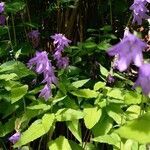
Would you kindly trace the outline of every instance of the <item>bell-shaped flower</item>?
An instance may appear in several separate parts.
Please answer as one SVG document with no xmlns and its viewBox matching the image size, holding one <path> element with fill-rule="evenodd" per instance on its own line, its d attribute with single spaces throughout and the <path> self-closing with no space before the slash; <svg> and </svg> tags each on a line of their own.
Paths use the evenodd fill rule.
<svg viewBox="0 0 150 150">
<path fill-rule="evenodd" d="M 4 2 L 0 2 L 0 13 L 3 13 L 5 8 L 5 3 Z"/>
<path fill-rule="evenodd" d="M 138 77 L 135 83 L 134 88 L 140 86 L 141 87 L 143 92 L 145 95 L 149 95 L 150 93 L 150 64 L 144 64 L 139 68 L 139 72 Z"/>
<path fill-rule="evenodd" d="M 38 96 L 45 98 L 46 101 L 52 94 L 51 93 L 51 84 L 57 84 L 57 79 L 54 73 L 54 69 L 52 65 L 50 60 L 48 59 L 48 55 L 46 51 L 42 51 L 44 52 L 36 52 L 36 54 L 34 58 L 30 59 L 28 65 L 31 68 L 29 69 L 33 69 L 39 74 L 43 74 L 44 79 L 43 79 L 42 83 L 46 83 L 46 84 L 43 89 L 42 88 L 40 95 Z"/>
<path fill-rule="evenodd" d="M 126 29 L 124 33 L 124 36 L 122 40 L 117 44 L 108 50 L 108 54 L 111 56 L 117 56 L 117 59 L 115 63 L 115 67 L 121 72 L 126 70 L 132 62 L 138 67 L 140 67 L 143 63 L 143 57 L 142 52 L 146 47 L 147 46 L 145 42 L 138 38 L 134 35 L 130 33 L 128 29 Z"/>
<path fill-rule="evenodd" d="M 34 48 L 38 47 L 40 39 L 40 32 L 37 30 L 32 30 L 32 31 L 28 33 L 28 36 L 30 40 L 31 38 L 31 42 Z"/>
<path fill-rule="evenodd" d="M 142 20 L 145 19 L 146 19 L 150 18 L 150 16 L 149 16 L 146 14 L 150 11 L 146 8 L 146 3 L 150 1 L 150 0 L 145 1 L 147 0 L 134 0 L 134 3 L 131 5 L 130 10 L 134 11 L 133 12 L 133 23 L 137 22 L 139 26 L 140 25 L 142 24 Z"/>
<path fill-rule="evenodd" d="M 9 141 L 10 141 L 14 144 L 19 140 L 21 135 L 20 132 L 16 132 L 16 133 L 12 135 L 9 139 Z"/>
</svg>

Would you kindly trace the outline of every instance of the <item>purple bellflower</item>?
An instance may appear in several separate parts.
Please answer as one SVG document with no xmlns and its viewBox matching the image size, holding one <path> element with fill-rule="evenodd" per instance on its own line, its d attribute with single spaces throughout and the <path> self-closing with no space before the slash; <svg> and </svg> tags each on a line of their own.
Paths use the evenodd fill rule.
<svg viewBox="0 0 150 150">
<path fill-rule="evenodd" d="M 30 38 L 32 43 L 32 44 L 34 48 L 38 47 L 40 39 L 40 35 L 39 37 L 40 34 L 38 30 L 32 30 L 32 31 L 28 33 L 29 40 Z"/>
<path fill-rule="evenodd" d="M 21 135 L 20 136 L 20 132 L 16 132 L 16 133 L 12 135 L 9 139 L 9 141 L 10 141 L 14 144 L 19 140 Z"/>
<path fill-rule="evenodd" d="M 142 52 L 146 47 L 147 46 L 145 42 L 138 38 L 134 35 L 130 33 L 128 29 L 125 29 L 124 36 L 122 40 L 117 44 L 108 50 L 108 54 L 111 56 L 117 56 L 117 60 L 115 62 L 115 66 L 120 72 L 125 71 L 132 62 L 138 67 L 140 67 L 143 63 L 143 57 Z"/>
<path fill-rule="evenodd" d="M 150 0 L 134 0 L 134 3 L 131 5 L 130 10 L 134 11 L 133 12 L 133 23 L 137 22 L 139 26 L 140 25 L 142 24 L 142 20 L 144 19 L 148 19 L 150 17 L 146 14 L 150 11 L 146 8 L 146 3 L 149 2 L 150 2 Z"/>
<path fill-rule="evenodd" d="M 4 2 L 0 2 L 0 13 L 3 13 L 4 11 L 5 6 Z"/>
<path fill-rule="evenodd" d="M 60 34 L 56 34 L 50 37 L 55 41 L 53 42 L 55 46 L 56 46 L 54 55 L 53 56 L 54 58 L 57 62 L 57 67 L 60 68 L 66 68 L 68 66 L 69 62 L 69 58 L 65 57 L 62 57 L 62 52 L 64 52 L 64 48 L 69 46 L 69 42 L 70 43 L 72 42 L 64 36 L 65 35 L 58 33 Z"/>
<path fill-rule="evenodd" d="M 0 15 L 0 25 L 4 26 L 5 25 L 6 17 L 4 15 Z"/>
<path fill-rule="evenodd" d="M 69 46 L 69 42 L 70 43 L 72 42 L 64 36 L 65 35 L 58 33 L 60 34 L 56 34 L 50 37 L 54 40 L 54 45 L 56 45 L 56 50 L 61 52 L 64 51 L 64 48 Z"/>
<path fill-rule="evenodd" d="M 35 57 L 29 60 L 28 66 L 33 69 L 39 74 L 43 74 L 44 79 L 43 79 L 42 83 L 45 83 L 45 85 L 43 89 L 42 89 L 40 94 L 39 96 L 44 98 L 46 101 L 50 96 L 51 98 L 52 93 L 51 95 L 51 89 L 50 87 L 52 83 L 56 85 L 57 83 L 57 79 L 54 74 L 54 69 L 52 65 L 50 60 L 48 59 L 48 55 L 46 51 L 42 51 L 44 52 L 36 52 L 36 53 Z"/>
<path fill-rule="evenodd" d="M 141 87 L 143 92 L 145 95 L 149 95 L 150 93 L 150 64 L 143 64 L 139 69 L 139 74 L 137 79 L 133 88 L 140 86 Z"/>
<path fill-rule="evenodd" d="M 112 83 L 114 83 L 115 79 L 114 78 L 110 73 L 107 78 L 107 82 L 111 84 Z"/>
</svg>

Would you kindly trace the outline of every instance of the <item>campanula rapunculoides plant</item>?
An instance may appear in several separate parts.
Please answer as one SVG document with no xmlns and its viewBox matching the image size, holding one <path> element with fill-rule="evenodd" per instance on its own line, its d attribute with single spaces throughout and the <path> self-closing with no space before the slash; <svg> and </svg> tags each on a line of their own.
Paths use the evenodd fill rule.
<svg viewBox="0 0 150 150">
<path fill-rule="evenodd" d="M 108 54 L 111 56 L 115 56 L 116 54 L 118 58 L 117 59 L 115 63 L 116 66 L 115 67 L 120 71 L 125 71 L 129 66 L 132 62 L 138 67 L 140 67 L 142 65 L 143 61 L 143 56 L 142 51 L 146 48 L 147 44 L 145 43 L 140 39 L 134 35 L 130 33 L 128 27 L 126 30 L 125 28 L 124 36 L 122 40 L 116 45 L 109 49 Z"/>
<path fill-rule="evenodd" d="M 72 42 L 64 36 L 65 35 L 58 33 L 60 34 L 56 34 L 50 37 L 55 41 L 53 42 L 55 47 L 55 51 L 53 55 L 53 56 L 57 63 L 57 67 L 60 68 L 65 68 L 67 67 L 69 63 L 69 59 L 68 57 L 64 57 L 63 54 L 65 48 L 69 46 L 69 42 L 70 43 Z"/>
<path fill-rule="evenodd" d="M 150 4 L 150 1 L 142 0 L 134 0 L 134 2 L 130 8 L 133 12 L 133 23 L 137 22 L 139 26 L 140 25 L 142 24 L 142 20 L 144 19 L 148 19 L 149 18 L 148 13 L 149 11 L 147 7 L 147 2 L 149 2 Z"/>
<path fill-rule="evenodd" d="M 9 150 L 13 149 L 52 150 L 131 150 L 145 150 L 149 149 L 150 137 L 150 102 L 149 98 L 150 88 L 150 53 L 147 47 L 149 47 L 149 16 L 150 0 L 132 0 L 128 1 L 122 0 L 97 1 L 85 0 L 60 0 L 56 1 L 48 0 L 41 1 L 33 0 L 14 0 L 10 1 L 0 1 L 0 149 Z"/>
<path fill-rule="evenodd" d="M 43 79 L 42 83 L 46 84 L 45 85 L 43 89 L 41 91 L 39 96 L 44 98 L 46 100 L 51 97 L 52 93 L 51 92 L 51 84 L 57 84 L 57 78 L 55 76 L 53 67 L 50 60 L 48 58 L 48 53 L 45 51 L 41 52 L 37 51 L 35 57 L 33 57 L 33 58 L 29 60 L 28 66 L 32 69 L 32 68 L 37 72 L 35 73 L 42 74 L 43 74 L 44 79 Z"/>
<path fill-rule="evenodd" d="M 37 48 L 39 44 L 40 38 L 40 32 L 37 30 L 32 30 L 32 31 L 28 33 L 28 36 L 31 41 L 32 44 L 34 48 Z"/>
</svg>

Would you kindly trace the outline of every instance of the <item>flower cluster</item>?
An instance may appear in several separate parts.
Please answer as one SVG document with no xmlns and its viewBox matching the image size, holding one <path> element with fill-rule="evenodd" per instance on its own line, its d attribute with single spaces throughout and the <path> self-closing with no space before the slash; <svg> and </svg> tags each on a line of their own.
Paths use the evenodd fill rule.
<svg viewBox="0 0 150 150">
<path fill-rule="evenodd" d="M 2 14 L 4 11 L 5 7 L 5 3 L 4 2 L 0 2 L 0 25 L 3 25 L 1 26 L 5 25 L 6 17 Z"/>
<path fill-rule="evenodd" d="M 51 85 L 52 83 L 57 84 L 57 79 L 54 74 L 54 70 L 52 66 L 51 62 L 48 58 L 48 55 L 46 51 L 42 51 L 44 52 L 36 52 L 36 53 L 35 57 L 29 60 L 28 66 L 33 69 L 39 74 L 43 74 L 44 78 L 42 82 L 43 83 L 45 83 L 45 85 L 43 89 L 41 91 L 39 96 L 44 98 L 46 100 L 52 95 L 51 92 Z"/>
<path fill-rule="evenodd" d="M 134 86 L 132 87 L 134 88 L 138 86 L 139 86 L 143 89 L 142 90 L 145 95 L 149 95 L 150 93 L 150 64 L 145 64 L 143 61 L 143 56 L 142 52 L 146 47 L 147 46 L 146 43 L 141 40 L 134 35 L 130 33 L 128 29 L 126 29 L 124 34 L 124 38 L 121 41 L 121 42 L 109 49 L 108 54 L 111 56 L 116 56 L 118 57 L 115 63 L 116 66 L 114 67 L 118 68 L 119 72 L 120 70 L 121 72 L 126 70 L 133 61 L 138 68 L 139 66 L 139 74 Z"/>
<path fill-rule="evenodd" d="M 147 46 L 146 43 L 141 40 L 134 35 L 130 33 L 128 29 L 126 29 L 124 33 L 124 36 L 122 40 L 117 44 L 116 45 L 109 49 L 108 53 L 110 56 L 114 56 L 117 55 L 118 57 L 117 61 L 115 63 L 117 69 L 122 72 L 123 71 L 125 71 L 132 62 L 138 67 L 140 67 L 142 65 L 143 61 L 143 57 L 142 52 L 146 47 Z"/>
<path fill-rule="evenodd" d="M 20 132 L 16 132 L 16 133 L 12 135 L 9 139 L 9 141 L 13 143 L 14 144 L 19 140 L 21 135 Z"/>
<path fill-rule="evenodd" d="M 142 24 L 142 20 L 144 19 L 148 19 L 149 17 L 147 14 L 149 11 L 146 7 L 147 2 L 150 3 L 150 0 L 134 0 L 134 3 L 131 5 L 130 10 L 134 11 L 133 12 L 133 23 L 137 22 L 139 26 L 140 25 Z"/>
<path fill-rule="evenodd" d="M 28 36 L 30 40 L 31 38 L 31 42 L 34 48 L 37 48 L 39 44 L 40 38 L 39 36 L 40 34 L 38 30 L 32 30 L 32 31 L 28 33 Z"/>
<path fill-rule="evenodd" d="M 56 44 L 55 52 L 53 56 L 57 63 L 57 67 L 60 68 L 66 68 L 68 66 L 69 62 L 69 61 L 68 57 L 62 57 L 62 52 L 64 52 L 64 48 L 69 46 L 69 43 L 71 43 L 71 41 L 67 39 L 64 35 L 60 34 L 56 34 L 50 37 L 54 40 L 53 44 L 54 43 L 55 46 Z"/>
</svg>

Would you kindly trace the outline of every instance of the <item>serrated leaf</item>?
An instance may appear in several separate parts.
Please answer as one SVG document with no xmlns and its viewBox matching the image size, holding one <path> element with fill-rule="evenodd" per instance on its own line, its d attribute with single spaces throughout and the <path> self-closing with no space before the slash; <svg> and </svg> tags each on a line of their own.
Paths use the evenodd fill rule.
<svg viewBox="0 0 150 150">
<path fill-rule="evenodd" d="M 102 112 L 102 110 L 97 108 L 98 107 L 95 107 L 91 108 L 86 108 L 82 111 L 85 113 L 84 120 L 85 126 L 89 129 L 91 129 L 99 120 L 101 116 Z M 92 117 L 89 117 L 90 116 Z"/>
<path fill-rule="evenodd" d="M 0 73 L 5 73 L 3 72 L 8 73 L 14 73 L 20 78 L 27 77 L 25 76 L 32 75 L 32 76 L 35 75 L 32 71 L 27 68 L 24 64 L 18 61 L 9 61 L 7 62 L 6 62 L 1 65 L 0 66 Z"/>
<path fill-rule="evenodd" d="M 85 80 L 80 80 L 72 83 L 73 86 L 77 88 L 80 88 L 81 87 L 89 81 L 91 79 L 83 79 Z"/>
<path fill-rule="evenodd" d="M 98 81 L 100 82 L 97 82 L 94 86 L 94 90 L 96 91 L 100 89 L 105 87 L 106 83 L 104 82 Z"/>
<path fill-rule="evenodd" d="M 28 106 L 27 109 L 36 110 L 42 109 L 43 110 L 48 110 L 52 107 L 50 105 L 44 104 L 37 104 L 39 105 Z"/>
<path fill-rule="evenodd" d="M 81 119 L 83 118 L 85 114 L 81 111 L 80 110 L 68 109 L 59 109 L 61 110 L 57 111 L 56 116 L 57 121 L 71 121 Z"/>
<path fill-rule="evenodd" d="M 128 123 L 116 130 L 116 134 L 117 132 L 122 138 L 131 139 L 138 141 L 140 143 L 145 144 L 150 143 L 150 124 L 149 126 L 150 122 L 150 112 L 147 113 L 142 116 L 138 118 L 128 122 Z"/>
<path fill-rule="evenodd" d="M 123 94 L 122 93 L 120 89 L 118 88 L 114 88 L 112 89 L 107 92 L 107 96 L 111 97 L 112 98 L 123 100 L 124 100 Z"/>
<path fill-rule="evenodd" d="M 6 80 L 4 81 L 14 80 L 18 78 L 18 76 L 14 73 L 10 73 L 12 74 L 1 74 L 0 76 L 0 80 Z"/>
<path fill-rule="evenodd" d="M 0 124 L 0 137 L 4 137 L 5 136 L 9 133 L 13 131 L 15 126 L 15 119 L 17 118 L 10 118 L 12 119 L 8 120 L 9 121 L 4 124 L 1 124 L 1 121 Z"/>
<path fill-rule="evenodd" d="M 96 98 L 98 96 L 98 92 L 94 91 L 95 90 L 85 89 L 79 89 L 81 90 L 77 90 L 70 93 L 74 95 L 74 96 L 86 98 Z"/>
<path fill-rule="evenodd" d="M 129 105 L 132 104 L 140 104 L 142 99 L 142 95 L 138 93 L 137 93 L 134 91 L 130 91 L 126 93 L 124 97 L 125 104 Z"/>
<path fill-rule="evenodd" d="M 79 120 L 75 120 L 73 121 L 67 122 L 67 126 L 71 132 L 80 143 L 82 142 L 81 133 L 81 129 L 79 125 Z"/>
<path fill-rule="evenodd" d="M 110 104 L 110 105 L 106 107 L 107 114 L 118 124 L 120 125 L 121 124 L 125 123 L 125 120 L 122 109 L 120 108 L 121 107 L 114 104 Z"/>
<path fill-rule="evenodd" d="M 92 139 L 92 141 L 103 143 L 105 143 L 109 144 L 114 145 L 119 148 L 121 147 L 119 147 L 120 145 L 120 137 L 115 133 L 111 133 L 113 134 L 107 135 L 99 136 Z"/>
<path fill-rule="evenodd" d="M 12 88 L 11 93 L 10 100 L 11 98 L 11 103 L 15 103 L 16 102 L 22 98 L 23 98 L 26 93 L 27 93 L 28 87 L 27 85 L 24 85 L 20 87 L 16 87 Z"/>
<path fill-rule="evenodd" d="M 109 75 L 109 71 L 104 67 L 101 65 L 100 66 L 100 72 L 103 76 L 107 77 Z"/>
<path fill-rule="evenodd" d="M 25 7 L 25 3 L 21 1 L 14 1 L 16 2 L 7 3 L 6 6 L 6 11 L 12 13 L 17 13 L 19 11 L 24 9 Z"/>
<path fill-rule="evenodd" d="M 67 139 L 63 136 L 59 136 L 58 138 L 49 142 L 48 147 L 49 145 L 49 150 L 72 150 L 70 145 L 68 141 L 68 139 Z"/>
<path fill-rule="evenodd" d="M 28 143 L 35 140 L 36 139 L 42 136 L 48 132 L 52 126 L 52 125 L 54 121 L 54 114 L 45 114 L 42 118 L 41 120 L 37 120 L 33 123 L 31 125 L 26 131 L 22 133 L 20 140 L 14 145 L 14 148 L 19 147 Z"/>
<path fill-rule="evenodd" d="M 113 126 L 113 120 L 106 114 L 102 114 L 101 118 L 97 124 L 92 128 L 92 131 L 95 137 L 100 136 L 106 134 L 110 131 Z"/>
</svg>

